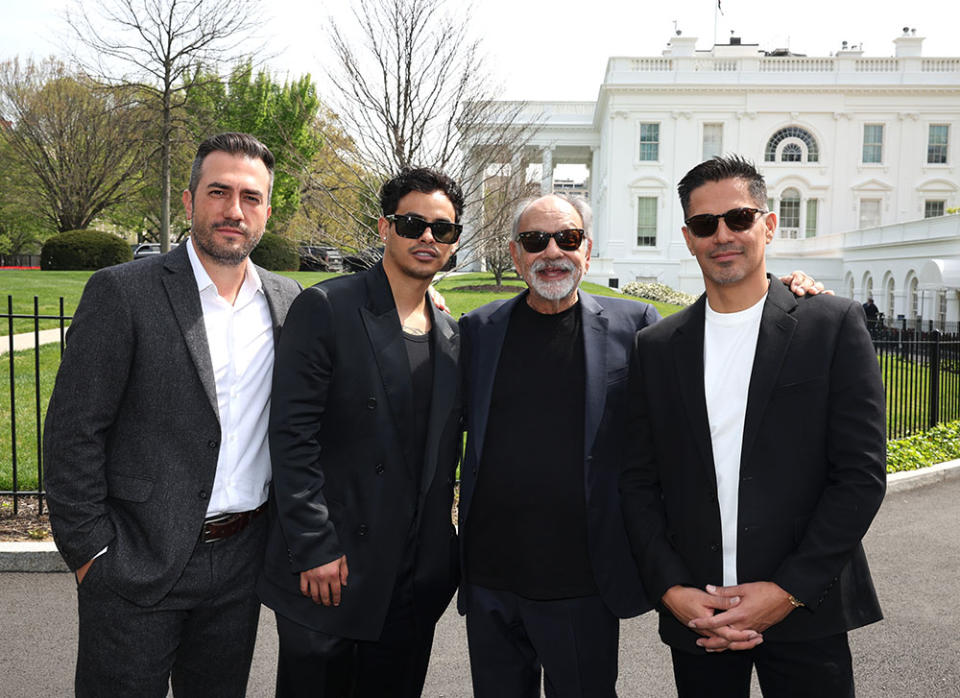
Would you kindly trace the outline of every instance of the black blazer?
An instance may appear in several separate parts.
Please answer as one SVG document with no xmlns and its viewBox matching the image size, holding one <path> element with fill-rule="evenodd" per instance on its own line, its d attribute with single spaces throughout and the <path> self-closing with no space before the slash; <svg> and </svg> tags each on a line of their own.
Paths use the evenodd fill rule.
<svg viewBox="0 0 960 698">
<path fill-rule="evenodd" d="M 861 542 L 882 500 L 885 488 L 884 394 L 877 362 L 859 304 L 832 296 L 796 297 L 773 278 L 764 307 L 748 395 L 740 469 L 737 562 L 738 582 L 773 581 L 806 604 L 763 633 L 769 640 L 804 640 L 832 635 L 879 620 L 881 614 Z M 632 358 L 628 400 L 631 406 L 630 432 L 635 437 L 621 476 L 622 503 L 632 547 L 649 597 L 658 601 L 670 586 L 722 584 L 721 532 L 716 480 L 704 392 L 703 354 L 705 295 L 692 306 L 638 334 Z M 697 636 L 660 606 L 660 635 L 670 646 L 696 651 Z"/>
<path fill-rule="evenodd" d="M 624 618 L 637 615 L 651 608 L 644 597 L 636 567 L 632 561 L 621 514 L 617 485 L 620 463 L 626 435 L 625 397 L 629 354 L 636 331 L 658 320 L 660 316 L 653 306 L 633 300 L 591 295 L 579 290 L 579 306 L 582 314 L 586 370 L 585 451 L 583 455 L 587 506 L 588 544 L 591 565 L 602 600 L 615 615 Z M 526 300 L 526 291 L 511 299 L 488 304 L 462 317 L 460 322 L 463 341 L 462 371 L 464 376 L 468 437 L 461 475 L 459 517 L 462 528 L 469 526 L 470 509 L 482 453 L 495 376 L 511 313 L 516 304 Z M 462 588 L 458 600 L 459 611 L 465 613 L 467 592 Z M 462 550 L 461 570 L 470 550 Z"/>
<path fill-rule="evenodd" d="M 457 585 L 456 535 L 451 518 L 454 478 L 460 447 L 457 364 L 459 345 L 456 322 L 432 308 L 434 381 L 425 453 L 412 453 L 407 427 L 413 408 L 413 389 L 402 331 L 389 283 L 380 263 L 366 272 L 332 279 L 305 290 L 291 307 L 278 350 L 273 391 L 270 434 L 273 475 L 271 523 L 265 566 L 257 589 L 265 605 L 303 625 L 328 634 L 360 640 L 378 639 L 411 530 L 415 526 L 414 603 L 422 622 L 435 623 L 448 604 Z M 333 561 L 346 554 L 350 576 L 339 607 L 317 605 L 299 592 L 299 572 Z M 420 491 L 410 474 L 412 467 L 422 467 Z"/>
<path fill-rule="evenodd" d="M 45 481 L 55 542 L 68 565 L 74 570 L 109 545 L 109 550 L 95 562 L 105 582 L 120 595 L 139 605 L 151 605 L 164 597 L 181 574 L 199 538 L 216 471 L 220 434 L 215 384 L 198 289 L 185 244 L 167 254 L 103 269 L 89 278 L 67 336 L 67 342 L 44 426 Z M 296 282 L 257 267 L 277 335 L 290 303 L 301 290 Z"/>
</svg>

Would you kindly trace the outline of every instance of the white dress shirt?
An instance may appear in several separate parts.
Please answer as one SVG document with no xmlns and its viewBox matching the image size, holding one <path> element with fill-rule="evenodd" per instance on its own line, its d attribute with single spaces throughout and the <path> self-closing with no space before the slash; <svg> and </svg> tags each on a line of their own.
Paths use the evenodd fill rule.
<svg viewBox="0 0 960 698">
<path fill-rule="evenodd" d="M 217 471 L 206 516 L 251 510 L 266 501 L 271 472 L 267 436 L 274 349 L 273 323 L 261 280 L 248 258 L 243 284 L 233 305 L 221 297 L 198 257 L 191 238 L 187 243 L 189 258 L 198 287 L 215 382 L 221 434 Z"/>
<path fill-rule="evenodd" d="M 723 566 L 723 586 L 737 585 L 737 548 L 739 476 L 745 415 L 748 393 L 763 307 L 766 298 L 765 294 L 755 305 L 742 311 L 730 313 L 717 313 L 707 303 L 705 319 L 704 348 L 704 388 L 710 429 L 721 521 Z"/>
</svg>

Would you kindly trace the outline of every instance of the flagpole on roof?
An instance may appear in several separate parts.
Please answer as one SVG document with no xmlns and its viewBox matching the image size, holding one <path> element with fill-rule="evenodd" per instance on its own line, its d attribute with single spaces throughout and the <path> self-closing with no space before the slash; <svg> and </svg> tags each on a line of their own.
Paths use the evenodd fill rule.
<svg viewBox="0 0 960 698">
<path fill-rule="evenodd" d="M 721 0 L 717 0 L 714 10 L 714 30 L 713 45 L 716 46 L 717 45 L 718 25 L 718 18 L 720 10 Z"/>
</svg>

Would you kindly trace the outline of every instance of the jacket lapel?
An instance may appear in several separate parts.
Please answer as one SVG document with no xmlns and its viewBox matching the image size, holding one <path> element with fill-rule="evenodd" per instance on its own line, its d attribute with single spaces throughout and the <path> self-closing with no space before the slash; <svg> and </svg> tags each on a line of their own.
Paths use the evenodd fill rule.
<svg viewBox="0 0 960 698">
<path fill-rule="evenodd" d="M 592 451 L 593 445 L 604 411 L 607 390 L 608 344 L 607 339 L 609 320 L 602 314 L 603 309 L 593 297 L 580 290 L 579 295 L 582 315 L 586 382 L 585 391 L 586 402 L 584 442 L 584 460 Z M 589 461 L 584 461 L 588 464 L 585 473 L 586 482 L 590 482 Z"/>
<path fill-rule="evenodd" d="M 481 454 L 492 396 L 494 379 L 511 314 L 516 304 L 526 297 L 526 291 L 506 301 L 477 328 L 472 338 L 474 342 L 470 349 L 473 365 L 469 367 L 471 392 L 469 397 L 470 407 L 470 418 L 467 426 L 472 432 L 471 441 L 473 445 L 475 461 L 478 465 L 481 460 Z"/>
<path fill-rule="evenodd" d="M 359 309 L 379 371 L 384 391 L 397 433 L 403 445 L 405 463 L 411 465 L 409 418 L 413 413 L 412 381 L 409 368 L 409 362 L 403 340 L 402 330 L 391 291 L 382 264 L 379 263 L 366 272 L 368 305 Z"/>
<path fill-rule="evenodd" d="M 780 372 L 797 323 L 791 312 L 797 307 L 797 299 L 777 278 L 771 278 L 767 298 L 764 304 L 748 393 L 741 453 L 741 471 L 744 464 L 749 463 L 749 456 L 756 438 L 770 398 Z"/>
<path fill-rule="evenodd" d="M 275 348 L 279 338 L 282 322 L 277 309 L 278 305 L 281 301 L 283 292 L 278 282 L 273 276 L 260 267 L 255 268 L 261 280 L 264 293 L 267 301 L 271 316 L 273 327 Z"/>
<path fill-rule="evenodd" d="M 710 481 L 715 482 L 715 474 L 709 423 L 704 390 L 704 367 L 703 350 L 706 295 L 704 293 L 690 309 L 686 321 L 676 329 L 671 339 L 675 372 L 675 382 L 678 387 L 691 430 L 691 434 L 702 459 L 702 463 L 709 473 Z"/>
<path fill-rule="evenodd" d="M 197 284 L 188 255 L 186 245 L 181 245 L 165 256 L 162 281 L 191 357 L 214 413 L 219 417 L 215 381 Z"/>
<path fill-rule="evenodd" d="M 459 380 L 457 364 L 459 345 L 459 337 L 453 327 L 438 317 L 440 313 L 431 303 L 429 307 L 432 318 L 433 335 L 432 342 L 434 362 L 433 383 L 430 407 L 430 411 L 421 483 L 419 511 L 423 511 L 423 503 L 437 469 L 438 451 L 444 428 L 454 407 L 456 392 L 455 388 Z"/>
</svg>

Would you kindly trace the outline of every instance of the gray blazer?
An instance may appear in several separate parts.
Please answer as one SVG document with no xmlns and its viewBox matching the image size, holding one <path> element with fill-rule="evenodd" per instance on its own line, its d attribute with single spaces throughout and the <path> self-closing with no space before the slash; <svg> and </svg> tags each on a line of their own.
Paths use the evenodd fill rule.
<svg viewBox="0 0 960 698">
<path fill-rule="evenodd" d="M 98 559 L 104 581 L 120 595 L 140 605 L 151 605 L 166 595 L 181 574 L 200 535 L 216 471 L 220 434 L 215 384 L 198 289 L 185 245 L 168 254 L 104 269 L 90 277 L 67 335 L 67 344 L 45 420 L 44 437 L 46 487 L 55 542 L 68 565 L 75 570 L 108 545 L 108 552 Z M 296 282 L 258 268 L 277 335 L 288 308 L 301 289 Z"/>
</svg>

